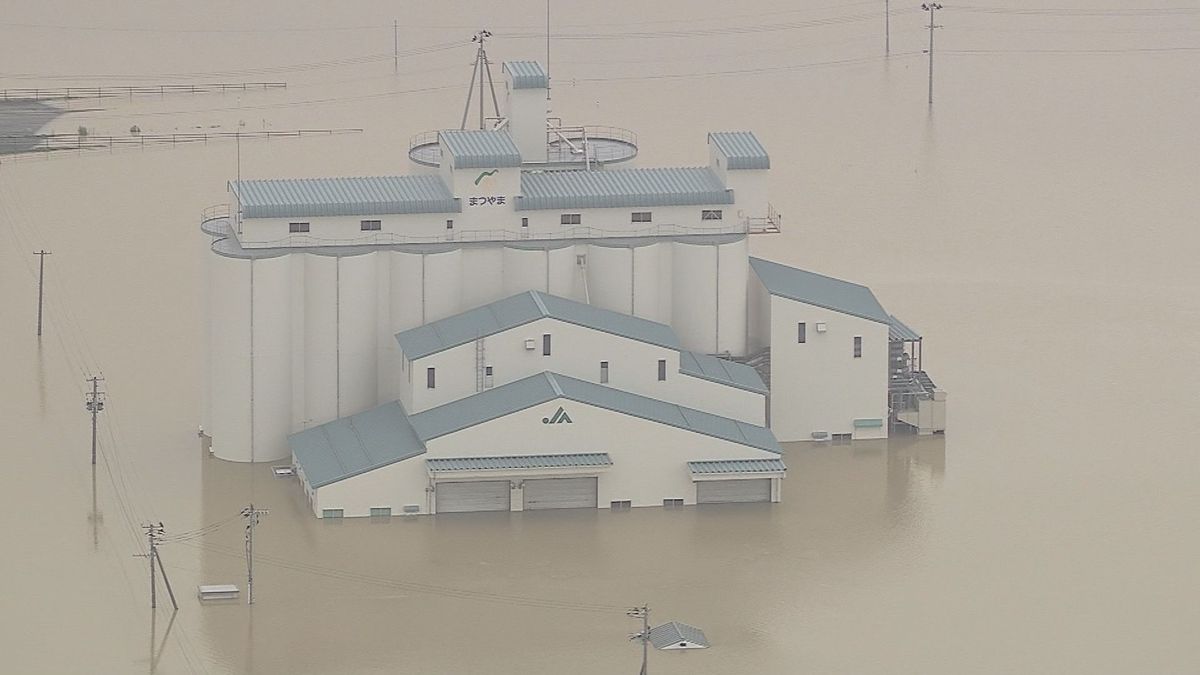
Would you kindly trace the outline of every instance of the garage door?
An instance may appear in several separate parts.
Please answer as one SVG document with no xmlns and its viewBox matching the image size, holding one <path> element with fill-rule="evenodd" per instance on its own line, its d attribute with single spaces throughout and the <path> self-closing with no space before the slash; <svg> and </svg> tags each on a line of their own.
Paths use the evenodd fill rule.
<svg viewBox="0 0 1200 675">
<path fill-rule="evenodd" d="M 500 481 L 454 482 L 438 482 L 435 489 L 437 513 L 475 512 L 484 511 L 508 511 L 510 507 L 510 482 L 506 480 Z"/>
<path fill-rule="evenodd" d="M 524 481 L 524 508 L 528 510 L 574 508 L 597 508 L 597 477 L 585 477 L 584 478 L 530 479 Z"/>
<path fill-rule="evenodd" d="M 758 479 L 700 481 L 696 482 L 697 490 L 697 504 L 714 503 L 771 502 L 771 478 Z"/>
</svg>

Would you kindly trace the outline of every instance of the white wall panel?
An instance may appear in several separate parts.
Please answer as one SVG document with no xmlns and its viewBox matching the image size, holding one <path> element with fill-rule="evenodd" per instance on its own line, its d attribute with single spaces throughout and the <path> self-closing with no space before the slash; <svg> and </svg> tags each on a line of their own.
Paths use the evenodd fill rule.
<svg viewBox="0 0 1200 675">
<path fill-rule="evenodd" d="M 633 263 L 633 315 L 668 324 L 671 316 L 664 315 L 660 305 L 662 275 L 661 271 L 662 257 L 662 248 L 671 246 L 657 243 L 632 248 Z"/>
<path fill-rule="evenodd" d="M 674 244 L 673 263 L 672 325 L 685 349 L 706 353 L 716 353 L 717 246 L 710 244 L 688 244 L 677 242 Z"/>
<path fill-rule="evenodd" d="M 631 313 L 633 302 L 633 256 L 632 249 L 628 247 L 614 247 L 589 244 L 587 248 L 587 281 L 590 304 L 603 308 L 627 314 Z"/>
<path fill-rule="evenodd" d="M 461 250 L 462 298 L 461 312 L 504 298 L 504 248 L 497 246 L 468 247 Z"/>
<path fill-rule="evenodd" d="M 292 330 L 290 293 L 292 256 L 251 260 L 253 297 L 252 316 L 254 333 L 252 360 L 253 441 L 250 460 L 257 462 L 277 461 L 291 454 L 285 440 L 292 429 Z"/>
<path fill-rule="evenodd" d="M 717 280 L 717 324 L 718 336 L 716 352 L 727 352 L 735 356 L 746 355 L 747 333 L 747 306 L 748 280 L 750 272 L 748 260 L 748 245 L 747 238 L 719 246 L 719 268 Z"/>
<path fill-rule="evenodd" d="M 549 252 L 544 249 L 529 249 L 510 247 L 504 247 L 503 252 L 503 295 L 506 297 L 530 290 L 548 291 L 548 276 Z"/>
<path fill-rule="evenodd" d="M 306 396 L 303 423 L 308 428 L 337 418 L 337 258 L 312 254 L 304 254 L 305 276 L 305 328 L 304 339 Z"/>
<path fill-rule="evenodd" d="M 363 255 L 343 257 L 339 259 L 338 284 L 338 386 L 339 394 L 338 417 L 359 413 L 373 407 L 377 400 L 376 317 L 377 267 L 374 252 Z"/>
<path fill-rule="evenodd" d="M 423 280 L 424 306 L 423 323 L 427 323 L 462 312 L 462 296 L 461 249 L 453 249 L 444 252 L 423 254 Z"/>
<path fill-rule="evenodd" d="M 582 302 L 584 298 L 582 287 L 582 278 L 576 259 L 577 253 L 585 253 L 587 246 L 568 246 L 560 248 L 552 249 L 547 252 L 549 271 L 549 286 L 548 293 Z"/>
<path fill-rule="evenodd" d="M 209 370 L 211 405 L 211 417 L 208 432 L 212 438 L 212 450 L 219 458 L 237 461 L 249 461 L 250 457 L 250 265 L 250 261 L 211 254 L 209 288 L 211 308 L 210 343 L 211 365 Z"/>
</svg>

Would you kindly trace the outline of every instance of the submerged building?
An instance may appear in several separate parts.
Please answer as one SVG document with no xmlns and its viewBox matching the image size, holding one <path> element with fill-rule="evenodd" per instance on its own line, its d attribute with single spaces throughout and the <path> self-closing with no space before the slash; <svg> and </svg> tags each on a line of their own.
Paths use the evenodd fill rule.
<svg viewBox="0 0 1200 675">
<path fill-rule="evenodd" d="M 204 422 L 215 456 L 232 461 L 292 461 L 317 517 L 575 507 L 611 507 L 778 500 L 786 470 L 778 442 L 883 438 L 898 424 L 926 433 L 944 429 L 944 396 L 920 368 L 920 336 L 885 311 L 869 288 L 749 256 L 748 237 L 780 232 L 781 220 L 767 200 L 768 152 L 751 131 L 710 132 L 706 164 L 688 167 L 618 168 L 638 154 L 635 134 L 610 127 L 567 126 L 546 115 L 546 72 L 535 62 L 503 63 L 504 115 L 481 116 L 481 129 L 429 132 L 410 144 L 411 175 L 374 177 L 242 180 L 229 183 L 230 203 L 206 212 L 200 227 L 213 238 L 209 259 L 209 365 Z"/>
</svg>

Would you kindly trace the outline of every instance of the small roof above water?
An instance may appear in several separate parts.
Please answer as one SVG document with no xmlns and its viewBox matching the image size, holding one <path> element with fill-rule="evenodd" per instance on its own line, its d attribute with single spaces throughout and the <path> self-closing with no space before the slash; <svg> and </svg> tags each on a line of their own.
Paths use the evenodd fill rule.
<svg viewBox="0 0 1200 675">
<path fill-rule="evenodd" d="M 439 139 L 451 155 L 452 166 L 457 169 L 466 168 L 501 168 L 521 166 L 522 161 L 520 152 L 508 131 L 474 130 L 444 130 L 438 132 Z"/>
<path fill-rule="evenodd" d="M 514 89 L 547 89 L 549 78 L 539 61 L 525 61 L 505 61 L 502 66 L 503 71 L 511 75 Z"/>
<path fill-rule="evenodd" d="M 891 318 L 868 287 L 759 258 L 750 257 L 750 266 L 770 294 L 877 322 L 890 325 Z"/>
<path fill-rule="evenodd" d="M 460 204 L 440 177 L 432 175 L 279 179 L 231 181 L 229 187 L 241 205 L 242 215 L 246 218 L 308 217 L 461 212 Z"/>
<path fill-rule="evenodd" d="M 674 621 L 652 628 L 649 635 L 650 642 L 658 649 L 673 649 L 706 648 L 710 646 L 702 629 L 682 623 Z"/>
<path fill-rule="evenodd" d="M 534 172 L 523 172 L 521 178 L 521 195 L 517 199 L 516 210 L 579 208 L 636 207 L 733 204 L 733 192 L 727 188 L 709 167 L 675 167 L 588 171 L 578 170 Z"/>
<path fill-rule="evenodd" d="M 748 131 L 736 131 L 734 132 L 711 132 L 708 137 L 708 141 L 715 146 L 727 159 L 729 169 L 770 169 L 769 155 L 764 147 L 753 133 Z"/>
</svg>

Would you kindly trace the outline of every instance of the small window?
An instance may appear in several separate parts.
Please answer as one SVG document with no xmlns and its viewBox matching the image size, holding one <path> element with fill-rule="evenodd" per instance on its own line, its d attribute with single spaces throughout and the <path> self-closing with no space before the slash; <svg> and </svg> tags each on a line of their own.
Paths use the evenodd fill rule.
<svg viewBox="0 0 1200 675">
<path fill-rule="evenodd" d="M 544 334 L 542 340 L 542 350 L 543 356 L 551 356 L 551 334 Z"/>
<path fill-rule="evenodd" d="M 359 222 L 362 231 L 381 231 L 381 220 L 363 220 Z"/>
<path fill-rule="evenodd" d="M 658 362 L 658 366 L 657 379 L 660 381 L 665 381 L 667 378 L 667 372 L 666 363 L 667 363 L 665 359 L 659 359 Z"/>
<path fill-rule="evenodd" d="M 310 222 L 291 222 L 289 225 L 289 233 L 306 233 L 310 231 Z"/>
<path fill-rule="evenodd" d="M 344 510 L 339 508 L 337 509 L 322 509 L 322 518 L 329 519 L 338 519 L 343 518 L 344 514 Z"/>
<path fill-rule="evenodd" d="M 620 511 L 629 510 L 631 507 L 631 500 L 615 500 L 610 502 L 610 508 L 615 511 Z"/>
<path fill-rule="evenodd" d="M 835 444 L 847 444 L 851 442 L 852 438 L 852 433 L 838 433 L 831 435 L 831 441 Z"/>
<path fill-rule="evenodd" d="M 390 518 L 392 514 L 392 510 L 391 507 L 370 507 L 370 518 Z"/>
<path fill-rule="evenodd" d="M 652 222 L 652 212 L 632 212 L 631 217 L 631 222 L 636 223 L 648 223 Z"/>
<path fill-rule="evenodd" d="M 723 214 L 722 210 L 702 210 L 701 215 L 701 221 L 713 221 L 722 220 Z"/>
<path fill-rule="evenodd" d="M 446 222 L 446 229 L 449 230 L 453 229 L 454 225 L 454 221 L 451 219 L 447 219 Z"/>
<path fill-rule="evenodd" d="M 429 367 L 427 370 L 427 389 L 434 389 L 436 385 L 435 372 L 435 368 Z"/>
<path fill-rule="evenodd" d="M 521 227 L 526 228 L 529 226 L 529 219 L 526 217 L 522 217 L 521 220 Z"/>
<path fill-rule="evenodd" d="M 561 214 L 560 223 L 563 225 L 577 225 L 581 224 L 581 214 L 575 213 L 565 213 Z"/>
<path fill-rule="evenodd" d="M 600 383 L 604 384 L 609 382 L 609 361 L 600 361 Z"/>
<path fill-rule="evenodd" d="M 485 376 L 489 377 L 493 376 L 493 366 L 487 365 L 489 366 L 485 366 Z"/>
<path fill-rule="evenodd" d="M 855 336 L 853 339 L 853 358 L 861 358 L 862 354 L 862 336 Z"/>
<path fill-rule="evenodd" d="M 663 499 L 663 506 L 667 508 L 678 508 L 684 506 L 684 500 L 681 498 L 674 498 L 670 499 Z"/>
<path fill-rule="evenodd" d="M 806 323 L 801 322 L 797 324 L 798 328 L 798 343 L 806 343 Z"/>
</svg>

